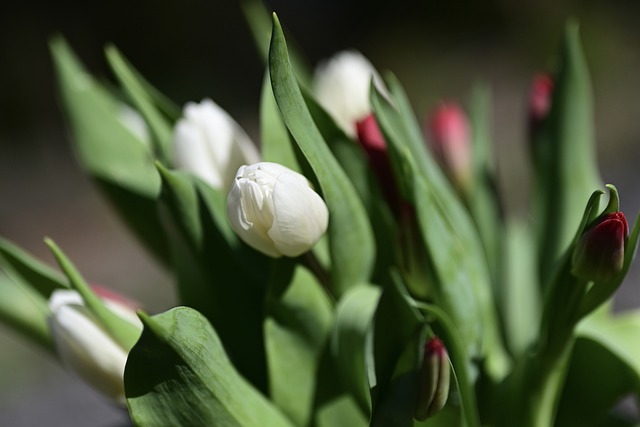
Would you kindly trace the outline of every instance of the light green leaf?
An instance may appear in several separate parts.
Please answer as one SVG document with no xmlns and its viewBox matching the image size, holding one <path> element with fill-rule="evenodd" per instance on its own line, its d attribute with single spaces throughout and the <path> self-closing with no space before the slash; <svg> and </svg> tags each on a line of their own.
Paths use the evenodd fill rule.
<svg viewBox="0 0 640 427">
<path fill-rule="evenodd" d="M 269 387 L 271 400 L 298 426 L 308 425 L 312 416 L 316 387 L 317 373 L 321 357 L 329 336 L 333 317 L 331 302 L 313 275 L 303 267 L 298 264 L 292 277 L 272 276 L 266 301 L 266 316 L 264 328 L 268 371 L 270 380 Z M 290 259 L 279 259 L 276 263 L 291 263 Z"/>
<path fill-rule="evenodd" d="M 48 299 L 53 291 L 57 289 L 67 289 L 70 287 L 65 282 L 63 277 L 56 271 L 33 257 L 22 249 L 7 240 L 0 238 L 0 266 L 11 279 L 15 282 L 19 282 L 29 287 L 41 295 L 44 299 Z"/>
<path fill-rule="evenodd" d="M 216 426 L 223 427 L 248 427 L 259 426 L 290 427 L 294 425 L 239 374 L 230 362 L 216 333 L 203 315 L 188 307 L 179 307 L 155 316 L 140 315 L 145 327 L 140 340 L 130 352 L 125 371 L 125 390 L 131 418 L 135 425 L 141 427 L 181 426 L 204 427 Z"/>
<path fill-rule="evenodd" d="M 46 238 L 45 242 L 50 249 L 61 269 L 66 276 L 72 288 L 78 292 L 82 297 L 87 307 L 109 334 L 125 351 L 132 347 L 139 337 L 140 333 L 138 329 L 129 322 L 110 310 L 99 297 L 94 294 L 90 287 L 72 263 L 56 244 L 53 240 Z"/>
<path fill-rule="evenodd" d="M 380 289 L 372 286 L 361 285 L 353 288 L 340 300 L 336 309 L 336 318 L 331 340 L 331 348 L 338 372 L 346 388 L 352 395 L 360 407 L 361 411 L 368 416 L 371 414 L 371 405 L 370 390 L 373 372 L 373 360 L 371 360 L 369 335 L 373 324 L 373 318 L 380 294 Z"/>
<path fill-rule="evenodd" d="M 123 104 L 119 101 L 89 75 L 63 39 L 57 38 L 51 42 L 51 52 L 54 62 L 62 102 L 73 138 L 75 151 L 83 168 L 95 179 L 120 215 L 146 246 L 163 262 L 168 261 L 168 250 L 156 212 L 155 199 L 160 191 L 160 179 L 154 165 L 154 159 L 146 144 L 124 125 L 120 119 Z"/>
<path fill-rule="evenodd" d="M 145 119 L 153 135 L 154 149 L 156 158 L 165 163 L 171 164 L 172 156 L 172 125 L 166 120 L 155 106 L 151 97 L 145 89 L 145 84 L 138 80 L 138 74 L 130 68 L 129 64 L 115 46 L 107 46 L 105 51 L 109 64 L 129 97 Z"/>
<path fill-rule="evenodd" d="M 24 337 L 29 339 L 43 348 L 48 351 L 54 352 L 54 344 L 51 337 L 47 320 L 49 313 L 47 301 L 42 295 L 37 292 L 28 284 L 7 276 L 0 269 L 0 322 L 8 326 Z"/>
<path fill-rule="evenodd" d="M 567 381 L 559 407 L 557 424 L 570 427 L 608 425 L 603 422 L 615 404 L 623 397 L 630 393 L 640 396 L 640 345 L 638 341 L 640 334 L 640 312 L 635 311 L 618 315 L 611 313 L 605 308 L 586 318 L 578 327 L 578 336 L 567 376 Z"/>
<path fill-rule="evenodd" d="M 597 167 L 593 124 L 594 120 L 592 92 L 589 74 L 579 38 L 577 22 L 570 22 L 566 28 L 559 56 L 559 66 L 556 74 L 550 112 L 533 142 L 535 174 L 534 205 L 534 223 L 536 227 L 539 258 L 539 272 L 541 284 L 546 287 L 551 279 L 557 262 L 571 242 L 580 221 L 583 205 L 593 191 L 602 185 Z"/>
<path fill-rule="evenodd" d="M 375 256 L 375 246 L 372 230 L 362 203 L 349 179 L 330 151 L 317 128 L 305 103 L 290 65 L 286 44 L 278 19 L 274 16 L 274 25 L 269 58 L 271 80 L 274 95 L 284 121 L 300 149 L 313 169 L 328 207 L 330 216 L 328 232 L 332 258 L 332 279 L 335 292 L 340 295 L 359 283 L 368 282 L 373 267 Z"/>
</svg>

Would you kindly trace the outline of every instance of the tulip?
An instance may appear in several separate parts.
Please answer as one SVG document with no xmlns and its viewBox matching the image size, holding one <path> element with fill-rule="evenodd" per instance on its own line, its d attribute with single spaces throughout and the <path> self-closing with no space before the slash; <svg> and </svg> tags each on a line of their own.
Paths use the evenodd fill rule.
<svg viewBox="0 0 640 427">
<path fill-rule="evenodd" d="M 457 104 L 451 103 L 446 103 L 439 106 L 431 116 L 429 123 L 429 129 L 432 136 L 432 144 L 436 154 L 456 185 L 462 189 L 467 190 L 470 184 L 472 171 L 472 158 L 469 125 L 465 114 Z"/>
<path fill-rule="evenodd" d="M 257 148 L 238 124 L 221 108 L 210 99 L 205 99 L 200 103 L 187 103 L 183 112 L 183 117 L 177 122 L 174 132 L 175 167 L 186 170 L 208 183 L 211 187 L 227 192 L 233 182 L 235 171 L 243 164 L 259 162 L 260 158 Z"/>
<path fill-rule="evenodd" d="M 529 94 L 529 104 L 528 108 L 529 120 L 529 131 L 531 135 L 537 132 L 543 122 L 546 118 L 551 108 L 552 96 L 554 86 L 554 82 L 551 76 L 545 73 L 534 75 Z"/>
<path fill-rule="evenodd" d="M 420 374 L 418 389 L 418 395 L 416 408 L 414 414 L 414 418 L 420 421 L 423 421 L 439 412 L 444 406 L 448 398 L 450 383 L 450 369 L 448 354 L 444 345 L 438 337 L 433 337 L 425 343 L 423 359 Z"/>
<path fill-rule="evenodd" d="M 605 215 L 595 221 L 585 232 L 581 238 L 574 252 L 573 259 L 573 272 L 577 277 L 587 280 L 598 282 L 605 282 L 611 280 L 623 269 L 625 248 L 629 230 L 627 220 L 622 212 L 614 212 Z"/>
<path fill-rule="evenodd" d="M 382 87 L 380 77 L 370 62 L 361 53 L 354 51 L 344 51 L 335 55 L 327 61 L 319 65 L 315 72 L 313 90 L 318 101 L 333 118 L 340 127 L 353 139 L 356 135 L 356 123 L 369 115 L 372 111 L 369 100 L 369 91 L 372 77 Z"/>
<path fill-rule="evenodd" d="M 264 254 L 277 258 L 282 256 L 295 257 L 309 250 L 325 233 L 328 225 L 328 209 L 321 197 L 312 189 L 308 180 L 302 175 L 279 164 L 266 162 L 239 167 L 227 200 L 227 213 L 231 226 L 243 241 Z"/>
<path fill-rule="evenodd" d="M 363 119 L 356 123 L 357 135 L 357 141 L 364 150 L 367 155 L 370 164 L 375 174 L 387 200 L 390 206 L 395 207 L 399 206 L 399 198 L 390 162 L 386 143 L 373 114 L 369 114 Z"/>
<path fill-rule="evenodd" d="M 57 353 L 62 363 L 70 370 L 76 373 L 85 381 L 98 391 L 120 404 L 124 405 L 125 401 L 123 375 L 129 349 L 122 348 L 109 334 L 86 307 L 80 294 L 72 290 L 55 290 L 48 301 L 51 312 L 49 319 L 49 325 Z M 110 298 L 103 292 L 95 292 L 103 294 L 102 298 L 108 308 L 141 331 L 142 325 L 132 308 L 120 298 Z"/>
</svg>

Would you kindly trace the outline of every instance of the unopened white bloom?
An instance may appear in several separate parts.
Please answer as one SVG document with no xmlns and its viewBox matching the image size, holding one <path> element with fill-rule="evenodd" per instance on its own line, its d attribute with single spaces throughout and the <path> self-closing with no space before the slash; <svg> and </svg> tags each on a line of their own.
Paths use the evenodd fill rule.
<svg viewBox="0 0 640 427">
<path fill-rule="evenodd" d="M 221 108 L 210 99 L 205 99 L 200 103 L 186 103 L 183 112 L 183 117 L 177 123 L 174 130 L 174 138 L 175 164 L 177 168 L 189 171 L 206 182 L 214 188 L 227 191 L 230 187 L 237 169 L 243 164 L 259 162 L 260 158 L 257 148 L 240 126 Z"/>
<path fill-rule="evenodd" d="M 101 393 L 121 404 L 125 404 L 123 376 L 129 348 L 125 350 L 108 334 L 85 306 L 82 297 L 74 290 L 55 290 L 49 299 L 49 306 L 51 313 L 49 320 L 49 325 L 59 358 L 68 369 L 75 372 L 84 380 Z M 112 311 L 142 330 L 142 325 L 133 310 L 116 301 L 105 300 L 106 304 Z"/>
<path fill-rule="evenodd" d="M 239 167 L 227 201 L 227 214 L 232 227 L 242 240 L 254 248 L 272 257 L 288 256 L 295 257 L 309 250 L 322 236 L 326 231 L 328 223 L 328 209 L 321 197 L 312 189 L 308 180 L 302 175 L 279 164 L 266 162 Z"/>
<path fill-rule="evenodd" d="M 369 92 L 372 76 L 378 87 L 382 87 L 380 77 L 370 62 L 361 53 L 354 51 L 342 51 L 317 67 L 314 78 L 314 92 L 318 101 L 334 119 L 339 126 L 350 136 L 354 137 L 356 133 L 356 123 L 363 119 L 371 113 L 369 98 Z"/>
</svg>

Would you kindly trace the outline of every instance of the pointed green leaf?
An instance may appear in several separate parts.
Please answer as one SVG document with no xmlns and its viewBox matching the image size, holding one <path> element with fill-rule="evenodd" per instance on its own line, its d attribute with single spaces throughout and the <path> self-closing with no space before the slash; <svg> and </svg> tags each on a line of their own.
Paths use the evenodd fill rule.
<svg viewBox="0 0 640 427">
<path fill-rule="evenodd" d="M 0 266 L 5 273 L 15 281 L 28 286 L 37 292 L 47 300 L 55 289 L 68 289 L 68 285 L 60 274 L 45 264 L 36 259 L 20 248 L 7 240 L 0 238 Z"/>
<path fill-rule="evenodd" d="M 308 425 L 311 419 L 316 388 L 316 377 L 322 353 L 326 345 L 333 319 L 333 312 L 330 300 L 313 275 L 299 264 L 291 278 L 275 275 L 270 282 L 266 302 L 266 316 L 264 328 L 267 363 L 270 381 L 269 387 L 271 399 L 296 425 Z M 279 259 L 276 263 L 291 263 L 286 259 Z"/>
<path fill-rule="evenodd" d="M 83 168 L 97 181 L 103 191 L 130 228 L 154 254 L 161 261 L 166 262 L 168 258 L 168 250 L 156 212 L 155 200 L 160 189 L 160 180 L 154 165 L 154 160 L 147 145 L 125 126 L 121 119 L 123 104 L 119 101 L 89 75 L 63 39 L 57 38 L 51 42 L 51 53 L 54 61 L 61 98 L 72 136 L 75 151 Z"/>
<path fill-rule="evenodd" d="M 290 427 L 294 425 L 239 374 L 230 362 L 216 333 L 204 316 L 191 308 L 179 307 L 152 317 L 140 314 L 145 327 L 141 338 L 130 352 L 125 371 L 125 389 L 131 418 L 135 425 L 141 427 L 181 426 L 206 427 L 210 426 L 231 427 L 248 427 L 259 426 Z"/>
<path fill-rule="evenodd" d="M 72 288 L 78 292 L 82 297 L 87 307 L 109 334 L 125 351 L 132 347 L 139 337 L 140 331 L 132 324 L 110 310 L 102 301 L 99 297 L 94 294 L 90 287 L 72 263 L 56 244 L 53 240 L 46 238 L 45 242 L 51 251 L 63 272 L 67 277 Z"/>
<path fill-rule="evenodd" d="M 301 93 L 290 65 L 286 44 L 278 19 L 274 16 L 274 25 L 269 58 L 270 70 L 273 92 L 284 121 L 312 168 L 320 184 L 321 190 L 328 207 L 330 216 L 328 232 L 332 258 L 332 275 L 335 291 L 339 296 L 358 283 L 368 282 L 373 266 L 375 255 L 375 245 L 372 231 L 363 206 L 351 182 L 330 151 L 313 121 Z"/>
<path fill-rule="evenodd" d="M 127 62 L 115 46 L 108 46 L 106 49 L 106 55 L 110 66 L 128 95 L 144 117 L 154 137 L 154 149 L 156 157 L 163 162 L 171 164 L 172 154 L 172 130 L 171 125 L 161 114 L 154 104 L 150 96 L 145 89 L 145 85 L 137 79 L 138 75 L 129 66 Z"/>
<path fill-rule="evenodd" d="M 423 239 L 435 268 L 434 297 L 453 319 L 463 338 L 469 358 L 484 355 L 488 373 L 497 380 L 506 374 L 509 362 L 500 339 L 497 321 L 495 303 L 492 297 L 490 276 L 486 264 L 486 259 L 476 231 L 467 212 L 437 165 L 424 148 L 424 143 L 417 133 L 419 130 L 402 89 L 393 77 L 389 84 L 397 109 L 372 84 L 371 103 L 379 124 L 391 151 L 398 162 L 408 168 L 412 178 L 400 178 L 410 185 L 405 191 L 411 191 Z"/>
<path fill-rule="evenodd" d="M 532 141 L 535 160 L 535 183 L 534 200 L 539 259 L 539 272 L 542 285 L 547 286 L 559 258 L 570 244 L 581 217 L 582 208 L 592 191 L 602 186 L 597 167 L 593 123 L 594 116 L 591 84 L 589 74 L 579 38 L 578 25 L 571 21 L 567 26 L 560 51 L 558 70 L 556 74 L 550 112 L 536 139 Z"/>
</svg>

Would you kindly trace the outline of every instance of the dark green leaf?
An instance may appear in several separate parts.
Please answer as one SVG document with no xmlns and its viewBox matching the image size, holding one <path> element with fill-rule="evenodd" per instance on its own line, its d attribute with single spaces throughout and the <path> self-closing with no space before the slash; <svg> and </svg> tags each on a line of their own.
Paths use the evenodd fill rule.
<svg viewBox="0 0 640 427">
<path fill-rule="evenodd" d="M 343 296 L 336 309 L 336 318 L 332 335 L 332 352 L 340 376 L 345 386 L 353 396 L 363 413 L 369 416 L 371 412 L 370 382 L 375 374 L 373 365 L 371 344 L 369 335 L 373 324 L 373 318 L 380 294 L 380 289 L 375 287 L 362 285 L 353 288 Z"/>
<path fill-rule="evenodd" d="M 243 427 L 263 426 L 284 427 L 293 425 L 235 370 L 224 351 L 222 343 L 206 318 L 193 309 L 178 307 L 165 313 L 150 317 L 141 315 L 145 328 L 139 341 L 130 352 L 125 371 L 125 389 L 131 417 L 136 426 L 145 427 L 177 426 L 208 427 L 212 426 L 229 427 Z"/>
<path fill-rule="evenodd" d="M 340 295 L 359 283 L 368 282 L 373 266 L 375 255 L 375 245 L 371 228 L 364 208 L 351 182 L 330 151 L 317 128 L 305 103 L 290 65 L 286 44 L 279 22 L 274 14 L 274 25 L 269 58 L 270 70 L 273 92 L 284 121 L 292 135 L 314 171 L 329 209 L 330 219 L 328 232 L 332 258 L 332 275 L 335 292 Z"/>
</svg>

